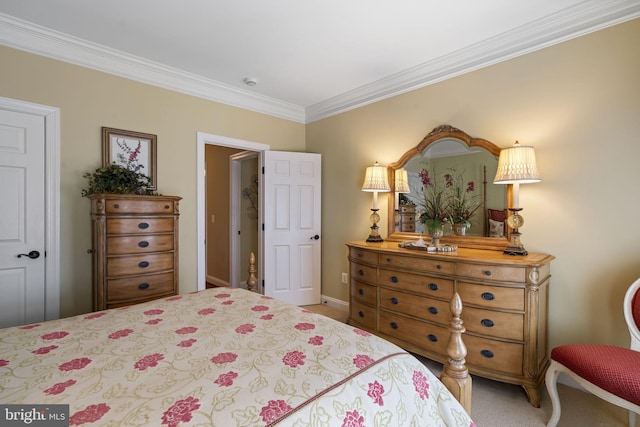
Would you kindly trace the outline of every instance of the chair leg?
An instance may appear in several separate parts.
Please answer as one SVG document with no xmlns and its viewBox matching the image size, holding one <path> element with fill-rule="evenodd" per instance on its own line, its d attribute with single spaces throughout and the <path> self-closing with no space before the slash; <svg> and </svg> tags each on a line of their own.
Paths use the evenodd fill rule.
<svg viewBox="0 0 640 427">
<path fill-rule="evenodd" d="M 561 409 L 557 386 L 557 379 L 560 372 L 558 364 L 552 360 L 545 377 L 546 386 L 552 403 L 552 413 L 546 427 L 556 427 L 561 415 Z"/>
</svg>

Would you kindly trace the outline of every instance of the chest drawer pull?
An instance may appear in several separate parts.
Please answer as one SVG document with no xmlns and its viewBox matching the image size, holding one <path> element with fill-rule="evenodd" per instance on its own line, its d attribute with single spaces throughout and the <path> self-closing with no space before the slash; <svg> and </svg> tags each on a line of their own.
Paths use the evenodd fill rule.
<svg viewBox="0 0 640 427">
<path fill-rule="evenodd" d="M 398 299 L 394 297 L 393 297 L 391 298 L 390 299 L 391 303 L 394 304 L 398 304 Z"/>
<path fill-rule="evenodd" d="M 494 293 L 486 292 L 481 294 L 482 299 L 489 301 L 491 301 L 495 299 Z"/>
<path fill-rule="evenodd" d="M 119 204 L 114 204 L 114 208 L 117 209 L 120 207 Z"/>
<path fill-rule="evenodd" d="M 360 295 L 364 295 L 364 291 L 361 287 L 361 289 L 358 289 L 359 296 Z"/>
<path fill-rule="evenodd" d="M 359 271 L 358 269 L 358 273 L 360 276 L 364 276 L 364 270 L 360 269 Z"/>
<path fill-rule="evenodd" d="M 359 311 L 358 313 L 359 317 L 364 318 L 364 313 L 363 311 Z"/>
<path fill-rule="evenodd" d="M 165 205 L 164 207 L 165 209 L 169 209 L 171 207 L 169 205 Z"/>
<path fill-rule="evenodd" d="M 140 290 L 144 290 L 149 288 L 150 285 L 149 284 L 145 282 L 146 283 L 142 283 L 138 285 L 138 287 Z"/>
<path fill-rule="evenodd" d="M 436 269 L 441 270 L 442 268 L 442 267 L 439 263 L 437 266 L 436 264 Z"/>
<path fill-rule="evenodd" d="M 393 276 L 389 279 L 394 283 L 398 283 L 399 280 L 398 279 L 396 276 Z"/>
<path fill-rule="evenodd" d="M 487 276 L 491 276 L 492 272 L 491 274 L 491 271 L 488 270 L 483 273 Z"/>
<path fill-rule="evenodd" d="M 439 288 L 437 284 L 433 283 L 430 283 L 428 286 L 430 290 L 436 291 Z"/>
<path fill-rule="evenodd" d="M 148 247 L 149 246 L 149 242 L 145 241 L 140 241 L 138 244 L 139 247 L 144 248 Z"/>
<path fill-rule="evenodd" d="M 481 350 L 481 355 L 486 358 L 492 358 L 494 357 L 494 353 L 492 351 L 488 350 L 484 349 L 486 350 Z"/>
<path fill-rule="evenodd" d="M 138 226 L 139 229 L 147 229 L 149 226 L 149 224 L 145 222 L 141 222 L 143 223 L 139 223 Z"/>
<path fill-rule="evenodd" d="M 437 342 L 438 341 L 438 337 L 437 336 L 433 334 L 430 334 L 426 337 L 430 340 L 429 341 L 433 342 Z"/>
<path fill-rule="evenodd" d="M 436 315 L 438 314 L 438 310 L 437 308 L 432 306 L 428 308 L 429 313 Z"/>
<path fill-rule="evenodd" d="M 396 322 L 391 322 L 390 325 L 392 329 L 398 329 L 398 326 Z"/>
<path fill-rule="evenodd" d="M 141 261 L 138 265 L 138 267 L 143 268 L 145 268 L 149 266 L 149 262 L 147 261 Z"/>
<path fill-rule="evenodd" d="M 492 320 L 488 319 L 482 319 L 481 322 L 482 326 L 488 327 L 492 327 L 494 326 L 494 322 Z"/>
</svg>

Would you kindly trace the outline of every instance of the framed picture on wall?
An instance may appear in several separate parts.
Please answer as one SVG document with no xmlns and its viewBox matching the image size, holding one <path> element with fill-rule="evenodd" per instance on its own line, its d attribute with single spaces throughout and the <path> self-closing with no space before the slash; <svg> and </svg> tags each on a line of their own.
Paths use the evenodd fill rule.
<svg viewBox="0 0 640 427">
<path fill-rule="evenodd" d="M 103 167 L 113 162 L 149 177 L 149 182 L 148 190 L 157 190 L 156 151 L 157 136 L 152 134 L 102 127 L 103 159 Z"/>
</svg>

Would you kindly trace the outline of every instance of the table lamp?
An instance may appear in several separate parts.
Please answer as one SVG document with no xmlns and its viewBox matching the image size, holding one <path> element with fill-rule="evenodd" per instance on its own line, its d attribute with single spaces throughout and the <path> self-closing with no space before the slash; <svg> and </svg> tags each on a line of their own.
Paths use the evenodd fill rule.
<svg viewBox="0 0 640 427">
<path fill-rule="evenodd" d="M 378 192 L 389 192 L 390 188 L 388 180 L 388 176 L 387 167 L 380 165 L 376 162 L 373 166 L 369 166 L 366 170 L 364 182 L 362 186 L 362 191 L 369 192 L 373 192 L 373 201 L 372 214 L 369 216 L 372 223 L 371 232 L 366 241 L 369 242 L 382 242 L 383 240 L 379 234 L 377 224 L 380 219 L 378 212 Z"/>
</svg>

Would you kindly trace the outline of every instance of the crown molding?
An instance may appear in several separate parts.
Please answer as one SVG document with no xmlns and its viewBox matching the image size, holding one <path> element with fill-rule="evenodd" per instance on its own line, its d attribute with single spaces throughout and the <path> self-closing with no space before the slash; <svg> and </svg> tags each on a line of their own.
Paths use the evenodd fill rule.
<svg viewBox="0 0 640 427">
<path fill-rule="evenodd" d="M 171 67 L 64 34 L 5 14 L 0 14 L 0 44 L 39 55 L 100 71 L 159 87 L 205 99 L 301 123 L 305 123 L 305 112 L 303 107 L 247 91 Z"/>
<path fill-rule="evenodd" d="M 575 38 L 636 18 L 640 16 L 640 3 L 636 0 L 589 0 L 557 13 L 535 21 L 433 60 L 312 105 L 306 108 L 306 122 L 309 123 L 442 81 Z"/>
<path fill-rule="evenodd" d="M 216 102 L 301 123 L 309 123 L 445 80 L 633 19 L 640 16 L 640 3 L 636 0 L 587 0 L 564 10 L 438 58 L 312 105 L 306 108 L 244 90 L 174 68 L 64 34 L 5 14 L 0 13 L 0 44 L 32 53 Z"/>
</svg>

